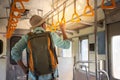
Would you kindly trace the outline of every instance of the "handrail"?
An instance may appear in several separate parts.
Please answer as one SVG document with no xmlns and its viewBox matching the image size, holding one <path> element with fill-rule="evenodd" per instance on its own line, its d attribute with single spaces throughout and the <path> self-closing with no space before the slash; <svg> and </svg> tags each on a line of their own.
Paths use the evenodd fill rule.
<svg viewBox="0 0 120 80">
<path fill-rule="evenodd" d="M 111 5 L 107 6 L 108 5 L 104 5 L 105 0 L 102 0 L 102 3 L 101 8 L 104 9 L 112 9 L 116 7 L 116 5 L 115 0 L 111 0 Z"/>
<path fill-rule="evenodd" d="M 109 77 L 108 73 L 104 70 L 100 70 L 99 72 L 103 73 L 107 76 L 107 80 L 110 80 Z"/>
<path fill-rule="evenodd" d="M 76 64 L 81 63 L 95 63 L 95 61 L 78 61 L 75 63 L 73 68 L 76 69 L 76 66 L 75 68 Z M 107 76 L 107 80 L 110 80 L 109 77 L 108 73 L 104 70 L 100 70 L 97 72 L 102 73 L 103 73 Z M 87 66 L 82 64 L 79 66 L 85 67 L 86 71 L 87 80 L 90 79 L 88 77 Z M 99 76 L 99 78 L 100 78 L 100 77 Z"/>
<path fill-rule="evenodd" d="M 81 19 L 80 18 L 76 10 L 76 0 L 74 0 L 74 13 L 73 13 L 71 21 L 74 22 L 80 22 Z M 76 18 L 76 19 L 73 18 L 77 17 Z"/>
<path fill-rule="evenodd" d="M 82 64 L 79 66 L 84 67 L 85 67 L 86 77 L 87 75 L 86 79 L 87 77 L 87 80 L 89 80 L 88 75 L 87 66 Z M 75 66 L 74 64 L 74 69 L 76 69 Z M 82 63 L 81 61 L 80 63 Z"/>
<path fill-rule="evenodd" d="M 94 11 L 92 7 L 90 6 L 89 1 L 90 0 L 87 0 L 86 4 L 87 4 L 85 7 L 84 11 L 83 12 L 83 16 L 94 16 Z M 91 13 L 90 15 L 90 13 L 88 14 L 86 13 L 87 9 L 89 9 Z"/>
<path fill-rule="evenodd" d="M 95 61 L 77 61 L 74 65 L 78 64 L 79 63 L 95 63 Z"/>
</svg>

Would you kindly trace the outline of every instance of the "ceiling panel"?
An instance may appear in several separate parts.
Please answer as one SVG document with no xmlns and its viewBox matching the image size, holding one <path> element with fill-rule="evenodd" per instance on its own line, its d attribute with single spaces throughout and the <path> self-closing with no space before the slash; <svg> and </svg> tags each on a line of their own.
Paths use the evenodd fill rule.
<svg viewBox="0 0 120 80">
<path fill-rule="evenodd" d="M 30 17 L 35 14 L 38 14 L 38 10 L 37 12 L 38 9 L 43 10 L 43 15 L 44 15 L 50 11 L 52 10 L 52 1 L 54 1 L 55 5 L 54 7 L 58 6 L 56 4 L 58 1 L 58 5 L 59 5 L 65 1 L 66 0 L 29 0 L 28 2 L 24 2 L 24 4 L 25 8 L 30 10 L 28 16 L 29 14 L 29 18 Z M 85 24 L 78 23 L 74 23 L 70 22 L 71 18 L 72 18 L 72 14 L 74 13 L 74 4 L 72 3 L 73 4 L 66 8 L 65 18 L 66 20 L 67 21 L 69 22 L 67 25 L 67 29 L 74 29 L 85 26 Z M 0 12 L 1 10 L 0 15 L 0 17 L 5 17 L 7 16 L 6 12 L 6 8 L 4 7 L 9 7 L 9 1 L 12 1 L 10 0 L 0 0 Z M 80 16 L 82 14 L 84 9 L 86 5 L 86 0 L 76 0 L 77 1 L 76 4 L 77 2 L 76 7 L 77 12 Z M 81 17 L 80 17 L 83 21 L 91 23 L 92 22 L 94 22 L 94 16 L 92 17 L 87 17 L 83 16 Z M 98 9 L 98 20 L 104 19 L 104 14 L 102 9 Z M 60 10 L 63 10 L 63 6 L 62 6 L 57 10 L 61 11 L 59 14 L 59 19 L 60 21 L 63 15 L 63 11 Z M 18 24 L 18 26 L 22 26 L 20 24 L 24 23 L 26 27 L 26 29 L 28 25 L 27 20 L 22 20 L 24 21 L 20 21 Z M 93 8 L 94 6 L 94 0 L 88 0 L 90 1 L 90 4 Z M 58 13 L 55 17 L 54 15 L 54 22 L 57 22 L 58 18 L 57 20 L 58 16 L 57 18 Z M 75 0 L 68 0 L 69 1 L 65 4 L 68 5 Z M 0 21 L 0 25 L 2 24 L 6 26 L 7 23 L 5 22 Z M 102 5 L 101 4 L 101 1 L 103 0 L 98 0 L 98 6 Z M 52 15 L 57 13 L 57 11 L 56 11 L 51 15 L 48 17 L 52 16 Z M 1 18 L 0 20 L 2 20 Z"/>
<path fill-rule="evenodd" d="M 0 0 L 0 6 L 1 4 L 3 8 L 7 7 L 11 6 L 10 5 L 9 1 L 11 0 Z"/>
<path fill-rule="evenodd" d="M 27 9 L 34 10 L 40 9 L 43 10 L 43 14 L 46 14 L 49 10 L 50 12 L 51 8 L 52 0 L 31 0 L 28 2 L 23 3 L 25 4 L 25 8 Z"/>
</svg>

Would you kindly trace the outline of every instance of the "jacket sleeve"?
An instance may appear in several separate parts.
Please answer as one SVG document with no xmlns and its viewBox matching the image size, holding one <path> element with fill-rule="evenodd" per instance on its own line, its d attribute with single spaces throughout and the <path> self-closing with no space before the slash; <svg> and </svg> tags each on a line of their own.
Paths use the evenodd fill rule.
<svg viewBox="0 0 120 80">
<path fill-rule="evenodd" d="M 26 35 L 22 37 L 15 45 L 12 49 L 11 52 L 12 57 L 16 62 L 22 58 L 22 54 L 23 50 L 27 47 L 27 37 L 29 36 Z"/>
<path fill-rule="evenodd" d="M 68 40 L 64 40 L 55 33 L 53 32 L 51 33 L 53 40 L 54 44 L 58 47 L 60 48 L 67 49 L 70 47 L 70 41 Z"/>
</svg>

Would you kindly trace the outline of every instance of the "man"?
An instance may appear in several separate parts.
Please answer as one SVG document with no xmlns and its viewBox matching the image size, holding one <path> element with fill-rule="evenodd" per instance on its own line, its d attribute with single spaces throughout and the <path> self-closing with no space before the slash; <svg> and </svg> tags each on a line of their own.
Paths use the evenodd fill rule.
<svg viewBox="0 0 120 80">
<path fill-rule="evenodd" d="M 28 69 L 23 63 L 21 59 L 22 55 L 22 51 L 27 48 L 27 44 L 28 36 L 27 34 L 23 36 L 16 44 L 12 49 L 11 54 L 12 52 L 12 57 L 18 64 L 23 70 L 26 75 L 28 71 Z M 52 38 L 54 43 L 56 46 L 61 48 L 68 49 L 70 46 L 70 41 L 65 39 L 67 39 L 67 36 L 65 30 L 65 26 L 64 24 L 60 24 L 60 28 L 62 32 L 63 36 L 63 39 L 60 38 L 56 33 L 52 32 L 51 33 Z M 32 25 L 31 29 L 33 29 L 33 33 L 40 33 L 45 32 L 46 28 L 46 24 L 43 18 L 37 15 L 33 15 L 35 16 L 32 16 L 30 20 L 30 24 Z M 58 76 L 58 71 L 56 67 L 56 70 L 55 70 L 53 75 L 52 74 L 48 74 L 39 76 L 38 79 L 41 80 L 56 80 L 57 76 Z M 29 76 L 30 76 L 32 80 L 35 80 L 35 76 L 29 71 Z M 54 75 L 55 79 L 53 79 L 53 77 Z"/>
</svg>

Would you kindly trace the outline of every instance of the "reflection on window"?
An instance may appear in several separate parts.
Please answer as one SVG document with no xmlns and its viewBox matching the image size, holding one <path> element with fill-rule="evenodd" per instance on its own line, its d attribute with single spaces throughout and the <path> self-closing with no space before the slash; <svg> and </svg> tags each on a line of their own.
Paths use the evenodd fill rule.
<svg viewBox="0 0 120 80">
<path fill-rule="evenodd" d="M 70 48 L 68 49 L 63 49 L 62 51 L 63 57 L 72 57 L 72 43 L 70 41 Z"/>
<path fill-rule="evenodd" d="M 113 36 L 112 39 L 112 73 L 114 78 L 120 79 L 120 35 L 118 36 Z"/>
<path fill-rule="evenodd" d="M 81 60 L 84 61 L 88 61 L 88 39 L 83 39 L 81 42 Z M 88 67 L 88 63 L 84 63 L 83 66 L 84 64 L 87 68 Z M 85 67 L 82 67 L 82 70 L 86 70 Z"/>
</svg>

